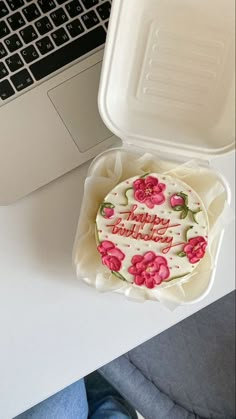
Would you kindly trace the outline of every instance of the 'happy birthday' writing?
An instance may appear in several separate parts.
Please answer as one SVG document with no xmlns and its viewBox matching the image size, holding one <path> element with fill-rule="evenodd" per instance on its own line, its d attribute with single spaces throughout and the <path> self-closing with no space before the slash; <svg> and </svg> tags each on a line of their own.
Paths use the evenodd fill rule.
<svg viewBox="0 0 236 419">
<path fill-rule="evenodd" d="M 148 213 L 140 213 L 136 212 L 138 205 L 133 205 L 130 211 L 120 212 L 121 215 L 127 215 L 125 221 L 122 217 L 118 218 L 114 224 L 107 225 L 107 227 L 112 228 L 111 233 L 117 235 L 135 239 L 136 240 L 153 241 L 157 243 L 166 244 L 168 245 L 162 249 L 162 253 L 165 254 L 169 252 L 171 248 L 184 244 L 183 242 L 179 243 L 173 243 L 174 237 L 171 235 L 166 235 L 169 229 L 172 229 L 181 226 L 181 224 L 171 224 L 170 219 L 161 218 L 157 215 L 153 215 Z M 133 223 L 130 229 L 124 223 L 124 221 Z M 150 227 L 148 233 L 146 233 L 142 230 L 148 225 Z"/>
</svg>

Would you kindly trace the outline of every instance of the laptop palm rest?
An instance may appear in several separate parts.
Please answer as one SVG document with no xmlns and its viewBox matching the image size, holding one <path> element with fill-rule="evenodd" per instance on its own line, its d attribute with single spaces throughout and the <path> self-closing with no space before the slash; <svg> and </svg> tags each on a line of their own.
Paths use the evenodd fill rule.
<svg viewBox="0 0 236 419">
<path fill-rule="evenodd" d="M 78 148 L 81 153 L 85 152 L 111 137 L 113 135 L 106 127 L 102 121 L 98 111 L 97 101 L 101 67 L 101 63 L 98 63 L 90 68 L 49 91 L 48 95 L 60 117 Z"/>
</svg>

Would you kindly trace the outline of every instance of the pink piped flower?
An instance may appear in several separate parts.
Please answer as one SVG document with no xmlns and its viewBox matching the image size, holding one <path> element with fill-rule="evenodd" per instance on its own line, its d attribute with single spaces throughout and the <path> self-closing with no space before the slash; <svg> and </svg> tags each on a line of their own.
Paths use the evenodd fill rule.
<svg viewBox="0 0 236 419">
<path fill-rule="evenodd" d="M 184 248 L 184 252 L 188 258 L 190 262 L 190 263 L 194 264 L 199 262 L 205 255 L 206 250 L 207 246 L 207 242 L 204 237 L 200 236 L 197 237 L 193 238 L 192 237 L 189 241 L 185 246 Z"/>
<path fill-rule="evenodd" d="M 121 269 L 122 265 L 122 263 L 121 263 L 125 258 L 125 254 L 119 249 L 115 246 L 115 244 L 109 241 L 103 241 L 97 248 L 102 257 L 102 263 L 106 266 L 112 271 L 117 272 Z"/>
<path fill-rule="evenodd" d="M 165 197 L 163 193 L 166 189 L 166 185 L 162 183 L 161 182 L 160 184 L 158 179 L 152 176 L 149 176 L 144 179 L 138 179 L 133 183 L 134 189 L 134 196 L 136 200 L 142 203 L 146 204 L 147 207 L 151 209 L 156 205 L 160 205 L 164 203 L 165 201 Z"/>
<path fill-rule="evenodd" d="M 160 284 L 164 281 L 170 277 L 170 271 L 168 266 L 167 261 L 164 257 L 156 255 L 154 252 L 150 251 L 143 255 L 137 255 L 132 258 L 131 263 L 132 261 L 132 266 L 129 267 L 128 272 L 134 276 L 134 283 L 139 286 L 144 285 L 148 288 L 151 289 Z"/>
</svg>

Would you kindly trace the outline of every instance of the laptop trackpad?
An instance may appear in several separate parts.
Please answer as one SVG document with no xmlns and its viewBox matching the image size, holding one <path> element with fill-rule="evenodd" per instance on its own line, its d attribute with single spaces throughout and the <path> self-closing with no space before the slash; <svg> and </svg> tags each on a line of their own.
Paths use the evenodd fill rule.
<svg viewBox="0 0 236 419">
<path fill-rule="evenodd" d="M 64 124 L 81 152 L 85 152 L 113 135 L 106 127 L 99 116 L 97 101 L 101 67 L 101 63 L 98 64 L 90 68 L 49 91 L 48 95 Z"/>
</svg>

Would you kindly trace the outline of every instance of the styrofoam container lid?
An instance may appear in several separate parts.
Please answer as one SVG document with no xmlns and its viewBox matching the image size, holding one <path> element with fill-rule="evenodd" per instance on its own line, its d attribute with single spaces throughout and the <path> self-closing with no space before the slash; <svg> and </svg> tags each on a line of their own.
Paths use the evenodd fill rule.
<svg viewBox="0 0 236 419">
<path fill-rule="evenodd" d="M 126 143 L 143 146 L 148 143 L 149 148 L 188 156 L 206 158 L 220 155 L 234 149 L 235 135 L 235 74 L 234 70 L 235 62 L 235 0 L 113 0 L 113 4 L 103 65 L 99 96 L 99 107 L 101 116 L 109 129 Z"/>
</svg>

